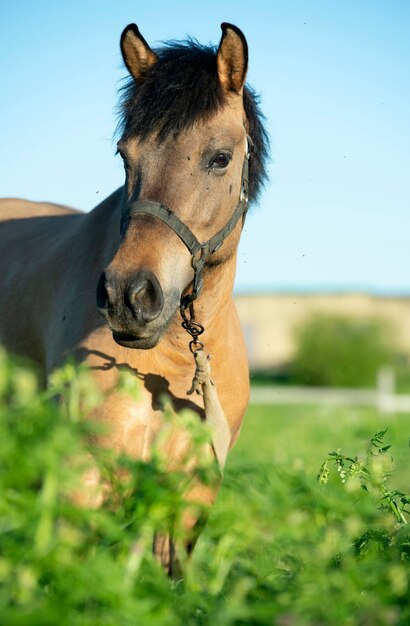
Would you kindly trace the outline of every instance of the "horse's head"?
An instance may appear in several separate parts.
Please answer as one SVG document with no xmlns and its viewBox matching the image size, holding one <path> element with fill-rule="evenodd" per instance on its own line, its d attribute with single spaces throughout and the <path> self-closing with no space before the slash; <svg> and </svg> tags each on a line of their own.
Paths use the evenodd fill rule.
<svg viewBox="0 0 410 626">
<path fill-rule="evenodd" d="M 185 294 L 200 287 L 201 275 L 194 276 L 194 267 L 198 262 L 206 273 L 208 267 L 222 264 L 234 255 L 238 244 L 248 191 L 251 198 L 255 196 L 264 173 L 263 161 L 266 151 L 266 139 L 253 93 L 244 85 L 247 71 L 247 43 L 241 31 L 234 26 L 222 24 L 223 33 L 218 50 L 201 46 L 191 41 L 180 44 L 171 44 L 155 52 L 148 45 L 135 25 L 128 26 L 122 34 L 121 47 L 124 61 L 133 79 L 125 88 L 122 106 L 122 136 L 118 144 L 118 150 L 123 160 L 126 174 L 121 221 L 122 235 L 121 245 L 100 279 L 97 291 L 98 308 L 107 320 L 118 344 L 134 348 L 151 348 L 159 342 Z M 251 158 L 249 191 L 246 184 L 248 151 L 250 142 L 255 144 L 255 154 Z M 222 241 L 215 241 L 215 235 L 228 224 L 229 228 L 222 233 Z M 210 240 L 211 244 L 206 254 L 198 246 Z"/>
</svg>

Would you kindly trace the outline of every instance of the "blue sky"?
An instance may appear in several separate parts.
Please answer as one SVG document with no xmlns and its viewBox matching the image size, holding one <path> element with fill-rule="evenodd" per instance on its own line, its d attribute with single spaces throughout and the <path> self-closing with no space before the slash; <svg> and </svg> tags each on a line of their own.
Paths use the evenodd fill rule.
<svg viewBox="0 0 410 626">
<path fill-rule="evenodd" d="M 193 36 L 203 43 L 219 42 L 221 21 L 233 22 L 245 32 L 250 50 L 249 82 L 260 92 L 272 144 L 269 186 L 247 220 L 238 258 L 237 291 L 261 290 L 362 289 L 383 293 L 410 293 L 410 45 L 409 40 L 410 4 L 407 0 L 247 1 L 167 2 L 160 0 L 151 3 L 126 0 L 72 0 L 68 2 L 53 0 L 3 0 L 0 5 L 0 195 L 54 201 L 89 210 L 122 183 L 123 173 L 113 138 L 117 92 L 125 75 L 119 51 L 119 38 L 124 25 L 135 21 L 151 46 L 167 39 Z"/>
</svg>

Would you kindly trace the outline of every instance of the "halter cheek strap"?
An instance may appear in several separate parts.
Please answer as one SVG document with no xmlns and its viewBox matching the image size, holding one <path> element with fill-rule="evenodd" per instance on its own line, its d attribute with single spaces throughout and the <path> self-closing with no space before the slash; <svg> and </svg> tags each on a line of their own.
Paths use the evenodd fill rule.
<svg viewBox="0 0 410 626">
<path fill-rule="evenodd" d="M 183 223 L 175 213 L 167 206 L 154 201 L 137 201 L 126 206 L 121 217 L 121 230 L 129 219 L 139 214 L 146 214 L 154 216 L 172 229 L 183 242 L 191 254 L 191 262 L 194 272 L 194 276 L 191 292 L 181 298 L 181 311 L 186 310 L 197 298 L 203 288 L 203 269 L 210 256 L 220 248 L 224 241 L 234 229 L 241 217 L 243 226 L 248 208 L 249 180 L 249 159 L 253 142 L 248 135 L 246 140 L 246 151 L 243 163 L 241 189 L 239 201 L 226 225 L 202 245 L 187 225 Z"/>
</svg>

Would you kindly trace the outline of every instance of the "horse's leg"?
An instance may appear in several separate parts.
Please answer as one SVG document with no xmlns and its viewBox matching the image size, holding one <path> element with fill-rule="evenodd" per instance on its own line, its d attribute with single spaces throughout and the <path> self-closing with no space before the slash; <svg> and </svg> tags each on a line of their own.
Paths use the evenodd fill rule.
<svg viewBox="0 0 410 626">
<path fill-rule="evenodd" d="M 183 540 L 181 541 L 171 533 L 157 532 L 154 534 L 153 551 L 155 557 L 167 575 L 173 578 L 180 578 L 183 574 L 182 562 L 191 556 L 193 550 L 207 520 L 207 510 L 214 502 L 220 486 L 212 488 L 198 483 L 190 488 L 184 496 L 184 500 L 189 504 L 193 504 L 197 505 L 202 509 L 201 513 L 196 514 L 188 510 L 183 513 L 182 520 L 182 526 Z"/>
<path fill-rule="evenodd" d="M 216 480 L 212 486 L 201 484 L 195 474 L 195 451 L 191 460 L 189 453 L 191 442 L 190 434 L 179 426 L 171 426 L 170 432 L 160 411 L 143 411 L 140 404 L 125 394 L 116 391 L 108 394 L 102 403 L 87 415 L 88 419 L 106 428 L 106 432 L 95 437 L 94 442 L 99 446 L 123 452 L 133 459 L 149 461 L 153 447 L 156 443 L 157 438 L 163 439 L 158 448 L 166 464 L 166 470 L 170 472 L 186 471 L 192 478 L 189 486 L 181 496 L 186 503 L 179 527 L 174 535 L 172 529 L 155 532 L 153 539 L 153 554 L 166 574 L 175 578 L 181 577 L 182 571 L 181 565 L 192 552 L 206 518 L 206 511 L 214 501 L 219 488 L 220 481 Z M 112 486 L 102 481 L 97 465 L 92 461 L 91 455 L 87 462 L 88 466 L 82 477 L 82 487 L 72 494 L 73 501 L 84 507 L 91 508 L 98 508 L 110 494 Z M 214 458 L 211 446 L 204 446 L 200 452 Z M 173 420 L 178 421 L 178 415 L 174 414 Z"/>
<path fill-rule="evenodd" d="M 178 414 L 174 413 L 171 426 L 166 427 L 168 431 L 159 446 L 159 450 L 167 465 L 167 472 L 185 472 L 190 483 L 181 490 L 181 497 L 184 503 L 184 507 L 177 528 L 166 532 L 156 532 L 154 539 L 153 548 L 155 557 L 167 574 L 175 578 L 181 576 L 183 563 L 189 558 L 208 517 L 208 511 L 215 500 L 221 484 L 221 476 L 218 469 L 213 449 L 210 443 L 202 444 L 198 448 L 192 445 L 191 434 L 178 423 Z M 203 465 L 204 460 L 209 472 L 205 484 L 198 475 L 198 465 Z"/>
</svg>

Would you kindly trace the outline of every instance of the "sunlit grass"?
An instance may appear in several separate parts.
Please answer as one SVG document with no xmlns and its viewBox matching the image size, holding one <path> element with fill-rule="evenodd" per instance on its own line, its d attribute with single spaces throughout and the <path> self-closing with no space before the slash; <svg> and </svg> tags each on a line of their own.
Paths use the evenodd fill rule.
<svg viewBox="0 0 410 626">
<path fill-rule="evenodd" d="M 249 407 L 238 442 L 229 455 L 228 468 L 234 467 L 236 463 L 253 462 L 278 468 L 282 467 L 302 469 L 314 475 L 318 468 L 318 462 L 326 457 L 328 452 L 340 448 L 359 453 L 366 445 L 371 435 L 388 427 L 386 437 L 393 446 L 395 481 L 404 489 L 409 489 L 410 483 L 410 414 L 382 414 L 374 408 L 360 407 L 346 407 L 290 405 L 255 405 Z"/>
</svg>

